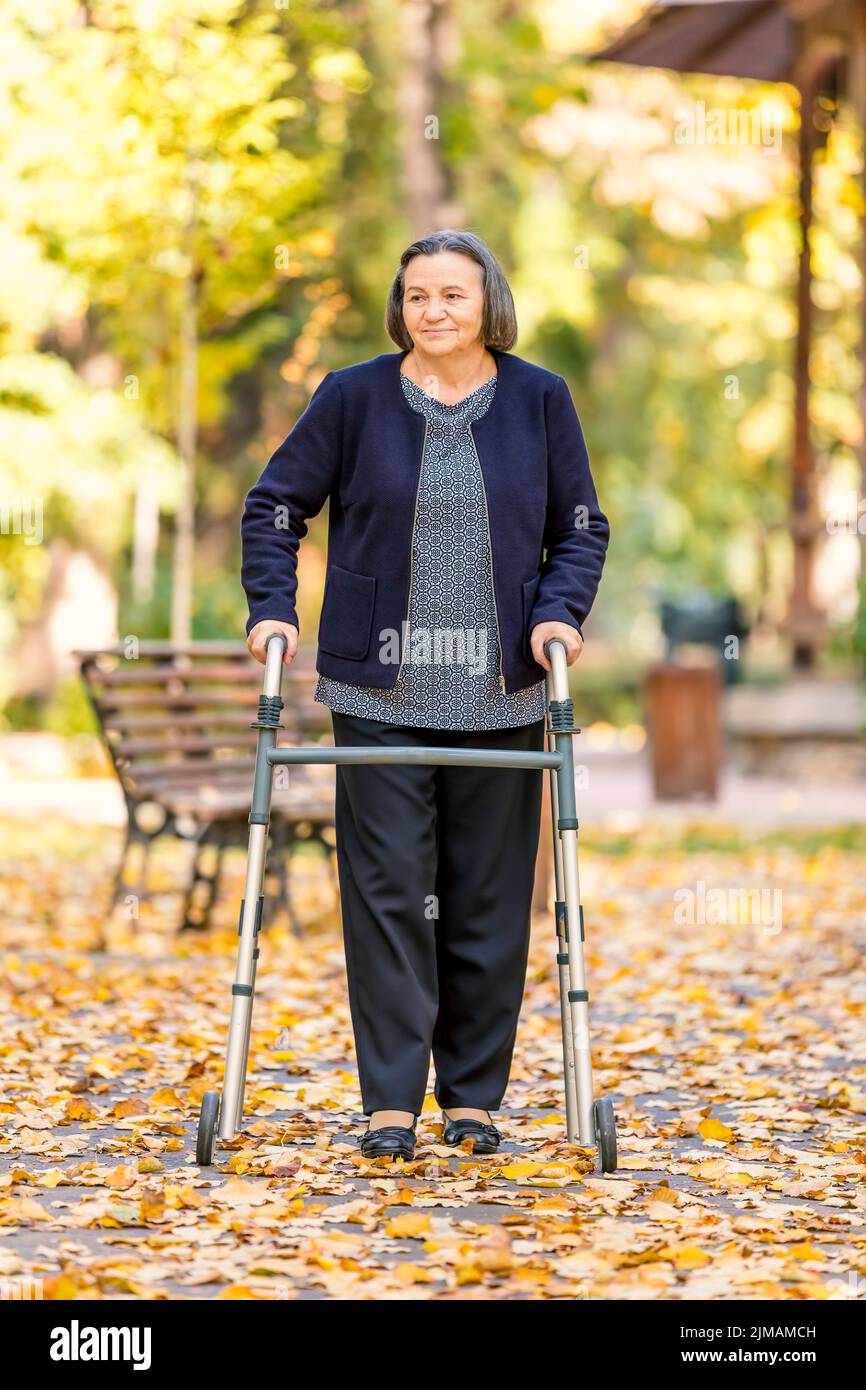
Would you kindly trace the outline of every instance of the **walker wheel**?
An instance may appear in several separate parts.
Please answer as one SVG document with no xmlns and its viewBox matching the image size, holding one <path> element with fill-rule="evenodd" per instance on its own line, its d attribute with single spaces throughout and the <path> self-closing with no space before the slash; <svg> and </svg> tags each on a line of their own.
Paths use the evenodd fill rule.
<svg viewBox="0 0 866 1390">
<path fill-rule="evenodd" d="M 198 1127 L 196 1151 L 196 1161 L 201 1166 L 208 1166 L 212 1164 L 215 1142 L 217 1124 L 220 1106 L 220 1093 L 215 1091 L 209 1091 L 204 1094 L 201 1105 Z"/>
<path fill-rule="evenodd" d="M 601 1172 L 615 1172 L 617 1165 L 617 1150 L 615 1120 L 612 1101 L 608 1096 L 595 1100 L 593 1109 L 595 1134 L 601 1168 Z"/>
</svg>

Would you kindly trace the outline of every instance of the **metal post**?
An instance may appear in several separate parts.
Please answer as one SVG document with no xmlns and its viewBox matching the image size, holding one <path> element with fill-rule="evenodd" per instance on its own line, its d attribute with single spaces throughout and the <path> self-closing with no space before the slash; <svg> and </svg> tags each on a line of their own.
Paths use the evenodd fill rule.
<svg viewBox="0 0 866 1390">
<path fill-rule="evenodd" d="M 219 1120 L 219 1138 L 225 1141 L 233 1138 L 241 1124 L 251 1027 L 262 904 L 273 774 L 273 765 L 267 754 L 275 747 L 283 663 L 286 640 L 282 634 L 275 634 L 267 640 L 267 655 L 262 696 L 259 703 L 258 735 L 244 896 L 239 929 L 240 936 L 226 1056 L 225 1072 Z"/>
<path fill-rule="evenodd" d="M 562 894 L 568 928 L 568 995 L 576 1086 L 577 1124 L 577 1142 L 591 1147 L 596 1143 L 593 1108 L 593 1086 L 589 1032 L 589 1015 L 583 949 L 583 929 L 577 854 L 577 829 L 573 750 L 573 718 L 568 686 L 566 650 L 562 641 L 553 639 L 544 645 L 552 668 L 550 673 L 551 705 L 550 720 L 557 752 L 561 754 L 561 763 L 557 773 L 557 799 L 555 824 L 560 846 L 562 883 Z"/>
</svg>

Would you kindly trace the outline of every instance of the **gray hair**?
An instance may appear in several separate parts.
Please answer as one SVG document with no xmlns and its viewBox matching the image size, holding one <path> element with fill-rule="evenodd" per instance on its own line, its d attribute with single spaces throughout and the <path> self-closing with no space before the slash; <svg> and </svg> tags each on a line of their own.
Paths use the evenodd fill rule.
<svg viewBox="0 0 866 1390">
<path fill-rule="evenodd" d="M 448 251 L 463 253 L 481 266 L 484 302 L 481 330 L 481 338 L 485 348 L 508 352 L 517 340 L 517 323 L 513 299 L 509 285 L 496 258 L 483 240 L 471 232 L 444 228 L 412 243 L 401 255 L 399 267 L 388 296 L 384 323 L 389 336 L 402 350 L 411 350 L 413 343 L 405 325 L 402 308 L 404 295 L 405 267 L 412 258 L 418 255 L 433 255 Z"/>
</svg>

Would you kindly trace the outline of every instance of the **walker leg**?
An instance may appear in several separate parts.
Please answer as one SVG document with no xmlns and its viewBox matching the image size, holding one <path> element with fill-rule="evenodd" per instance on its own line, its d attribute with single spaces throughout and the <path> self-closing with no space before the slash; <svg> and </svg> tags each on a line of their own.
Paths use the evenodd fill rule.
<svg viewBox="0 0 866 1390">
<path fill-rule="evenodd" d="M 582 935 L 573 929 L 569 933 L 568 951 L 569 969 L 569 986 L 568 995 L 572 1028 L 577 1092 L 578 1142 L 582 1145 L 593 1145 L 595 1141 L 593 1106 L 593 1084 L 589 1030 L 588 993 L 586 986 Z M 576 846 L 577 829 L 560 829 L 563 866 L 564 891 L 568 920 L 573 927 L 581 925 L 580 895 Z M 567 770 L 573 777 L 573 765 L 568 758 L 558 774 L 560 781 L 560 807 L 568 805 L 561 783 Z M 561 816 L 561 822 L 569 817 Z"/>
<path fill-rule="evenodd" d="M 218 1134 L 223 1141 L 232 1139 L 241 1126 L 263 903 L 263 893 L 273 776 L 273 767 L 266 754 L 275 746 L 282 701 L 280 695 L 285 638 L 276 633 L 268 642 L 263 692 L 259 700 L 258 733 L 244 896 L 241 906 L 239 929 L 239 943 L 227 1046 L 223 1090 L 218 1106 L 219 1123 Z M 207 1092 L 203 1101 L 199 1127 L 198 1162 L 206 1164 L 211 1161 L 213 1149 L 214 1092 Z"/>
<path fill-rule="evenodd" d="M 551 819 L 552 823 L 554 871 L 555 877 L 555 916 L 557 947 L 557 965 L 559 982 L 567 1140 L 575 1145 L 579 1142 L 578 1127 L 577 1084 L 568 992 L 570 987 L 567 909 L 564 894 L 561 848 L 557 826 L 558 816 L 557 772 L 550 770 Z M 548 726 L 548 745 L 550 751 L 555 751 L 554 733 Z M 552 678 L 548 674 L 548 705 L 552 697 Z"/>
<path fill-rule="evenodd" d="M 577 853 L 577 825 L 573 749 L 574 726 L 572 702 L 568 695 L 567 665 L 564 644 L 555 638 L 544 645 L 552 668 L 548 675 L 549 710 L 550 726 L 556 750 L 562 754 L 562 763 L 556 772 L 557 790 L 554 825 L 559 844 L 557 893 L 559 913 L 564 910 L 565 919 L 568 984 L 567 995 L 576 1089 L 577 1141 L 581 1146 L 597 1146 L 603 1171 L 615 1171 L 617 1161 L 613 1109 L 609 1097 L 594 1101 L 589 1026 L 589 1015 L 583 946 L 584 936 Z M 568 1138 L 573 1141 L 570 1125 Z"/>
<path fill-rule="evenodd" d="M 240 936 L 235 981 L 232 987 L 232 1001 L 220 1119 L 219 1138 L 230 1140 L 241 1126 L 243 1102 L 251 1028 L 255 978 L 263 901 L 262 893 L 267 846 L 267 826 L 255 822 L 250 829 L 246 879 L 239 931 Z"/>
</svg>

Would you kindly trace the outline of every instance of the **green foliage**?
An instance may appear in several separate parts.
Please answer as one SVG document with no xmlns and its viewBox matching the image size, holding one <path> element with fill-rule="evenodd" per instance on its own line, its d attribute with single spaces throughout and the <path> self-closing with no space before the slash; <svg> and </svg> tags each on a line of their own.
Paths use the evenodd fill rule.
<svg viewBox="0 0 866 1390">
<path fill-rule="evenodd" d="M 794 854 L 819 855 L 823 852 L 866 853 L 866 827 L 861 822 L 817 828 L 788 826 L 772 831 L 743 832 L 740 828 L 722 823 L 696 821 L 679 828 L 671 825 L 653 826 L 645 830 L 626 833 L 589 828 L 581 831 L 581 850 L 626 857 L 638 852 L 689 855 L 704 853 L 723 853 L 738 855 L 754 850 L 780 848 L 789 850 Z"/>
<path fill-rule="evenodd" d="M 82 10 L 76 0 L 9 0 L 0 19 L 0 253 L 9 272 L 0 279 L 0 494 L 41 502 L 46 540 L 38 546 L 0 535 L 0 639 L 8 648 L 44 606 L 53 542 L 61 540 L 90 552 L 118 587 L 120 629 L 154 637 L 169 633 L 172 516 L 177 505 L 181 327 L 185 289 L 194 281 L 198 347 L 196 636 L 241 635 L 246 614 L 238 577 L 241 500 L 325 371 L 390 350 L 382 325 L 385 298 L 403 245 L 428 229 L 407 224 L 404 95 L 417 74 L 406 56 L 406 8 L 391 0 L 347 7 L 295 0 L 285 9 L 266 0 L 96 0 Z M 797 271 L 796 111 L 789 88 L 584 64 L 579 54 L 596 40 L 579 6 L 522 7 L 505 0 L 451 0 L 441 48 L 443 77 L 432 98 L 438 158 L 456 220 L 484 236 L 500 259 L 514 291 L 521 333 L 515 351 L 566 377 L 575 398 L 612 539 L 594 623 L 622 657 L 613 673 L 580 672 L 583 718 L 630 722 L 640 714 L 639 671 L 647 653 L 657 596 L 698 586 L 739 595 L 750 617 L 781 623 L 790 579 L 789 507 L 795 286 Z M 835 112 L 816 162 L 811 413 L 824 490 L 857 487 L 862 133 L 845 107 Z M 785 137 L 773 151 L 744 143 L 696 146 L 674 136 L 683 111 L 698 102 L 774 121 Z M 154 483 L 159 511 L 152 594 L 132 592 L 133 509 L 144 482 Z M 854 628 L 835 638 L 828 651 L 866 661 L 866 599 Z M 317 594 L 300 594 L 305 637 L 313 635 Z M 325 526 L 314 524 L 306 545 L 324 548 Z"/>
<path fill-rule="evenodd" d="M 859 664 L 862 671 L 866 672 L 866 582 L 861 580 L 859 588 L 859 601 L 850 641 L 851 648 Z"/>
</svg>

